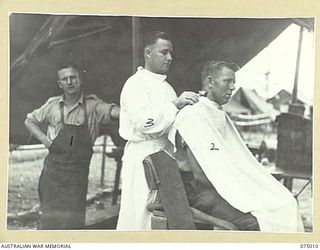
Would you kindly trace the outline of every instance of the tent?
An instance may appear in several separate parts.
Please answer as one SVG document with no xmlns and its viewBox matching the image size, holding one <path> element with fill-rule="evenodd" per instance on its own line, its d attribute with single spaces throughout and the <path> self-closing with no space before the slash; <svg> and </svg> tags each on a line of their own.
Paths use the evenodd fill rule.
<svg viewBox="0 0 320 250">
<path fill-rule="evenodd" d="M 224 110 L 229 113 L 231 117 L 234 121 L 236 125 L 257 125 L 267 123 L 274 121 L 279 112 L 273 108 L 273 106 L 265 101 L 261 96 L 259 96 L 255 90 L 246 88 L 240 87 L 234 95 L 233 95 L 228 103 L 224 105 Z"/>
<path fill-rule="evenodd" d="M 59 64 L 69 61 L 76 61 L 84 70 L 85 93 L 93 93 L 105 101 L 119 103 L 119 98 L 122 87 L 126 79 L 131 75 L 138 64 L 142 64 L 142 57 L 141 38 L 144 32 L 150 30 L 162 30 L 167 32 L 172 38 L 174 46 L 174 61 L 168 76 L 168 80 L 173 86 L 178 94 L 185 90 L 198 90 L 200 86 L 200 70 L 204 62 L 209 59 L 220 59 L 231 60 L 242 66 L 255 56 L 282 32 L 292 21 L 310 28 L 314 19 L 301 19 L 279 18 L 266 19 L 252 18 L 180 18 L 112 16 L 65 15 L 32 14 L 12 13 L 10 17 L 10 131 L 9 139 L 10 143 L 21 144 L 39 143 L 34 140 L 29 140 L 29 134 L 24 126 L 24 121 L 26 114 L 44 103 L 49 97 L 60 94 L 56 81 L 56 69 Z M 115 124 L 113 132 L 118 130 Z"/>
<path fill-rule="evenodd" d="M 280 111 L 281 106 L 285 105 L 286 106 L 290 104 L 292 100 L 292 94 L 288 91 L 284 89 L 282 89 L 275 95 L 273 97 L 268 99 L 267 102 L 273 105 L 274 108 Z M 312 106 L 312 102 L 305 97 L 300 94 L 298 97 L 297 102 L 304 105 L 308 106 Z"/>
<path fill-rule="evenodd" d="M 249 89 L 241 87 L 237 90 L 237 91 L 231 98 L 229 102 L 225 105 L 224 104 L 224 108 L 229 114 L 238 113 L 250 115 L 253 114 L 253 115 L 258 114 L 268 114 L 273 117 L 273 113 L 277 113 L 273 108 L 273 106 L 265 101 L 262 97 L 258 95 L 256 91 L 253 89 Z"/>
</svg>

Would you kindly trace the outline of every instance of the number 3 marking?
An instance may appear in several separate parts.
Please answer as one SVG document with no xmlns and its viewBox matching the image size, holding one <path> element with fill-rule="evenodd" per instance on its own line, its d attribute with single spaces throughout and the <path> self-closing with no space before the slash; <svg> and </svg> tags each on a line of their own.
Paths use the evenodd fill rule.
<svg viewBox="0 0 320 250">
<path fill-rule="evenodd" d="M 145 126 L 143 126 L 147 128 L 148 127 L 154 126 L 154 119 L 150 118 L 148 118 L 148 121 L 147 121 Z"/>
</svg>

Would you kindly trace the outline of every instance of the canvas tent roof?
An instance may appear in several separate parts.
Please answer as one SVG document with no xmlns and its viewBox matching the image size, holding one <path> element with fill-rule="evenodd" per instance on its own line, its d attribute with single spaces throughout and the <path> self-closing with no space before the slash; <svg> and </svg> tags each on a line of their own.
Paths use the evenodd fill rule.
<svg viewBox="0 0 320 250">
<path fill-rule="evenodd" d="M 280 106 L 283 105 L 287 105 L 291 103 L 292 99 L 292 95 L 288 90 L 282 89 L 275 95 L 271 98 L 266 101 L 271 104 L 272 104 L 275 109 L 280 110 Z M 312 106 L 312 101 L 305 97 L 301 95 L 301 92 L 298 96 L 298 100 L 297 98 L 298 103 L 307 105 Z"/>
<path fill-rule="evenodd" d="M 26 114 L 44 103 L 49 97 L 60 94 L 56 81 L 56 67 L 63 62 L 74 60 L 85 70 L 84 79 L 86 93 L 93 93 L 105 101 L 119 103 L 120 92 L 125 81 L 132 73 L 133 52 L 132 47 L 132 17 L 108 16 L 58 15 L 24 14 L 10 14 L 10 142 L 18 144 L 34 143 L 36 141 L 28 141 L 29 135 L 23 124 Z M 200 86 L 200 70 L 202 65 L 206 60 L 214 58 L 219 59 L 231 60 L 242 66 L 251 59 L 274 39 L 291 23 L 298 19 L 257 19 L 235 18 L 217 18 L 213 19 L 201 18 L 181 18 L 139 17 L 140 29 L 139 37 L 147 30 L 164 30 L 172 37 L 174 46 L 174 62 L 168 75 L 168 79 L 179 95 L 184 90 L 198 90 Z M 310 24 L 310 20 L 301 20 L 305 24 Z M 142 64 L 142 52 L 139 60 Z"/>
<path fill-rule="evenodd" d="M 227 111 L 229 113 L 246 114 L 251 114 L 252 112 L 252 110 L 248 107 L 245 106 L 237 101 L 230 99 L 230 100 L 227 104 L 223 106 L 223 109 Z"/>
<path fill-rule="evenodd" d="M 278 114 L 279 113 L 275 110 L 274 110 L 272 105 L 266 102 L 262 97 L 258 95 L 256 91 L 252 89 L 242 88 L 241 86 L 226 105 L 224 105 L 224 111 L 225 109 L 228 113 L 243 114 L 267 114 L 273 119 L 274 119 L 276 114 Z"/>
</svg>

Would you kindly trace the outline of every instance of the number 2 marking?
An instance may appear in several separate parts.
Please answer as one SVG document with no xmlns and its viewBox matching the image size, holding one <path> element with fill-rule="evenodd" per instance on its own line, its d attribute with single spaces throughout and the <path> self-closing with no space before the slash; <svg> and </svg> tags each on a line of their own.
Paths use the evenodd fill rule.
<svg viewBox="0 0 320 250">
<path fill-rule="evenodd" d="M 211 143 L 212 147 L 210 150 L 219 150 L 219 148 L 216 148 L 214 143 Z"/>
<path fill-rule="evenodd" d="M 148 118 L 148 121 L 147 121 L 145 126 L 143 126 L 147 128 L 148 127 L 154 126 L 154 119 L 150 118 Z"/>
</svg>

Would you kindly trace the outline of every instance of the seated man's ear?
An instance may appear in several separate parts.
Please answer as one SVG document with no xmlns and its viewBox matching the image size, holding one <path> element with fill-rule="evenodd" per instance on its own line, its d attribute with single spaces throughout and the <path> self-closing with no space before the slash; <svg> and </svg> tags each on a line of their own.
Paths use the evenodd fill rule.
<svg viewBox="0 0 320 250">
<path fill-rule="evenodd" d="M 211 76 L 207 76 L 206 81 L 205 79 L 206 83 L 206 86 L 209 86 L 207 87 L 212 88 L 214 83 L 213 77 Z"/>
</svg>

